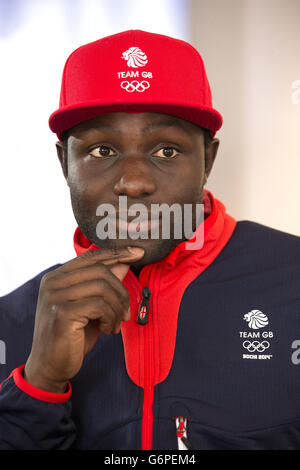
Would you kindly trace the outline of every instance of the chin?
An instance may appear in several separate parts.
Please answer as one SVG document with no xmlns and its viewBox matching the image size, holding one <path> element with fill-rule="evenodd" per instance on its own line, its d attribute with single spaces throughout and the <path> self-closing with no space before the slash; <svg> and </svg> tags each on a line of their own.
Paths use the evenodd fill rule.
<svg viewBox="0 0 300 470">
<path fill-rule="evenodd" d="M 94 243 L 101 248 L 120 248 L 129 246 L 143 248 L 145 251 L 144 257 L 132 264 L 132 266 L 139 267 L 156 262 L 160 260 L 166 256 L 183 240 L 179 239 L 142 239 L 140 238 L 135 240 L 128 238 L 129 239 L 99 240 L 98 239 L 98 243 Z"/>
</svg>

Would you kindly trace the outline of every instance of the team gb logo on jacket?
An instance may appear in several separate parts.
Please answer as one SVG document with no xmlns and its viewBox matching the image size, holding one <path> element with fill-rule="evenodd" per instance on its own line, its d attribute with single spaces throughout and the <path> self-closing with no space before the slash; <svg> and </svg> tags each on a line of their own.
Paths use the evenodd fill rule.
<svg viewBox="0 0 300 470">
<path fill-rule="evenodd" d="M 248 321 L 248 326 L 253 329 L 258 329 L 268 325 L 268 319 L 266 315 L 259 310 L 253 310 L 248 313 L 244 315 L 244 320 Z"/>
<path fill-rule="evenodd" d="M 129 69 L 135 69 L 125 71 L 117 72 L 118 78 L 121 79 L 133 78 L 136 80 L 122 80 L 120 84 L 121 88 L 128 93 L 136 92 L 141 93 L 145 91 L 150 88 L 150 82 L 147 80 L 153 78 L 152 72 L 147 71 L 143 70 L 144 71 L 135 70 L 144 67 L 148 64 L 148 59 L 146 53 L 136 46 L 132 46 L 125 51 L 121 54 L 121 58 L 126 61 L 126 64 Z"/>
<path fill-rule="evenodd" d="M 242 359 L 271 359 L 274 355 L 269 354 L 271 346 L 271 338 L 273 338 L 273 331 L 256 331 L 262 329 L 266 327 L 269 323 L 268 316 L 258 309 L 254 309 L 243 315 L 243 320 L 247 322 L 248 326 L 252 331 L 240 331 L 240 336 L 243 340 L 242 344 L 243 350 Z"/>
</svg>

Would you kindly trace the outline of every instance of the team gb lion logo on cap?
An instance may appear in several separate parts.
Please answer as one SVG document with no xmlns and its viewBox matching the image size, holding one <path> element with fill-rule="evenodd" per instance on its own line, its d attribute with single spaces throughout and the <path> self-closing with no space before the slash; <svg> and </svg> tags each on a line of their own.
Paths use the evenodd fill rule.
<svg viewBox="0 0 300 470">
<path fill-rule="evenodd" d="M 141 51 L 141 49 L 137 47 L 130 47 L 127 51 L 123 52 L 122 57 L 123 60 L 124 58 L 127 62 L 127 66 L 130 67 L 136 68 L 145 66 L 148 62 L 147 57 L 145 53 Z"/>
<path fill-rule="evenodd" d="M 258 329 L 264 327 L 269 324 L 268 319 L 268 317 L 263 313 L 259 310 L 253 310 L 244 315 L 243 319 L 248 322 L 248 326 L 253 329 Z"/>
</svg>

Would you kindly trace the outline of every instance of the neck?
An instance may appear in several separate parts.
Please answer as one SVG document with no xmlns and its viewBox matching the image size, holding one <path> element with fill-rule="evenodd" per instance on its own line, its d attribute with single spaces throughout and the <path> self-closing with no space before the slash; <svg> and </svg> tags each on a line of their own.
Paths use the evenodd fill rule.
<svg viewBox="0 0 300 470">
<path fill-rule="evenodd" d="M 140 272 L 142 268 L 142 266 L 137 267 L 135 266 L 131 266 L 130 268 L 133 273 L 134 273 L 137 278 L 139 277 Z"/>
</svg>

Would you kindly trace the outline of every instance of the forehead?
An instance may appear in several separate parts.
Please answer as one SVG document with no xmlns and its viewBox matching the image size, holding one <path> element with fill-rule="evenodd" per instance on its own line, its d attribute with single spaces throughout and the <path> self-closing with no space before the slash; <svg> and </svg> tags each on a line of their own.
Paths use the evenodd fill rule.
<svg viewBox="0 0 300 470">
<path fill-rule="evenodd" d="M 132 132 L 139 132 L 143 137 L 156 130 L 173 129 L 176 131 L 180 131 L 188 136 L 198 136 L 203 134 L 203 128 L 191 122 L 172 115 L 150 112 L 137 113 L 121 112 L 115 112 L 96 117 L 83 122 L 70 129 L 68 134 L 78 137 L 83 137 L 91 131 L 97 130 L 102 131 L 109 131 L 120 134 L 129 134 Z"/>
</svg>

